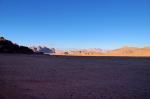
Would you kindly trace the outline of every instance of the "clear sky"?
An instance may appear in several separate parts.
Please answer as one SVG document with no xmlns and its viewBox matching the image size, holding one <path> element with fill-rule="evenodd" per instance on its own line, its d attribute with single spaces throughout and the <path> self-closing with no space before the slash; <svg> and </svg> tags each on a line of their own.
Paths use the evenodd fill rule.
<svg viewBox="0 0 150 99">
<path fill-rule="evenodd" d="M 1 35 L 19 44 L 28 45 L 45 45 L 50 47 L 65 48 L 98 48 L 111 49 L 120 47 L 125 45 L 142 47 L 145 46 L 150 45 L 150 0 L 0 0 L 0 35 Z"/>
</svg>

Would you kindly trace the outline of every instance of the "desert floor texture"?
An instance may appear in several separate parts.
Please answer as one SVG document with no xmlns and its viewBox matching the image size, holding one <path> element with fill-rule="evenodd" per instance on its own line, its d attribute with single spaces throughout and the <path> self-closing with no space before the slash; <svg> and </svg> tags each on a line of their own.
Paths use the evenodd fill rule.
<svg viewBox="0 0 150 99">
<path fill-rule="evenodd" d="M 7 54 L 0 54 L 0 99 L 150 99 L 150 58 L 142 57 L 85 57 L 57 56 L 39 55 Z"/>
</svg>

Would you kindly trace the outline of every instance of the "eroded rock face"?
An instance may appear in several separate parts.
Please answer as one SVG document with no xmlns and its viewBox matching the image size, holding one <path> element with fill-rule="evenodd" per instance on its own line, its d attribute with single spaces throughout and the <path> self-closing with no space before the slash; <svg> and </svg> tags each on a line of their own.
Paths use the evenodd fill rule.
<svg viewBox="0 0 150 99">
<path fill-rule="evenodd" d="M 9 40 L 5 39 L 4 37 L 0 37 L 0 53 L 23 53 L 27 54 L 34 53 L 32 50 L 25 46 L 19 46 L 19 45 L 14 43 Z"/>
<path fill-rule="evenodd" d="M 41 52 L 45 54 L 51 54 L 55 53 L 55 48 L 50 48 L 43 46 L 45 47 L 39 46 L 35 47 L 30 47 L 33 51 L 37 53 L 41 53 Z"/>
</svg>

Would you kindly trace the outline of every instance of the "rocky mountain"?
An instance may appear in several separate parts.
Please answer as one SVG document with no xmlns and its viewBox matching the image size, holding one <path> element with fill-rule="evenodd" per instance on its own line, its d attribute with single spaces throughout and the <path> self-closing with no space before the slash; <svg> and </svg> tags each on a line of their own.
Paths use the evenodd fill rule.
<svg viewBox="0 0 150 99">
<path fill-rule="evenodd" d="M 33 46 L 31 47 L 30 47 L 35 53 L 39 53 L 50 54 L 51 55 L 55 53 L 55 48 L 50 48 L 43 46 L 44 47 L 40 46 L 36 46 L 38 47 Z"/>
<path fill-rule="evenodd" d="M 19 53 L 30 54 L 34 53 L 31 49 L 25 46 L 19 46 L 18 44 L 11 42 L 13 41 L 8 40 L 3 37 L 0 37 L 0 53 Z"/>
</svg>

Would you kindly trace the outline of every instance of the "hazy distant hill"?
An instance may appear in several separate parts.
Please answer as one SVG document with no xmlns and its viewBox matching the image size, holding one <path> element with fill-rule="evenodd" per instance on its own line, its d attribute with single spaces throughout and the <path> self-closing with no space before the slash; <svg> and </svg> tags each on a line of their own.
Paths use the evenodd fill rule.
<svg viewBox="0 0 150 99">
<path fill-rule="evenodd" d="M 150 47 L 148 46 L 143 48 L 131 47 L 126 46 L 118 49 L 110 50 L 94 49 L 85 49 L 79 50 L 81 49 L 74 50 L 61 51 L 63 50 L 60 51 L 59 49 L 58 53 L 56 50 L 56 55 L 70 55 L 85 56 L 150 56 Z"/>
<path fill-rule="evenodd" d="M 115 56 L 150 56 L 150 47 L 139 48 L 135 47 L 126 47 L 128 46 L 124 47 L 114 50 L 110 51 L 109 50 L 106 54 L 106 55 Z"/>
<path fill-rule="evenodd" d="M 81 56 L 79 55 L 84 56 L 91 56 L 103 54 L 104 50 L 100 49 L 73 49 L 71 50 L 56 50 L 56 53 L 54 54 L 59 55 L 78 55 Z"/>
</svg>

